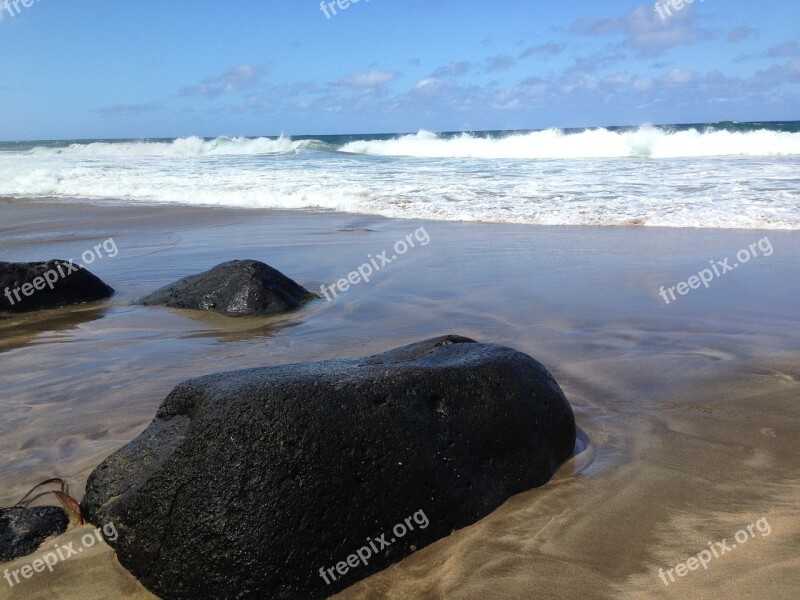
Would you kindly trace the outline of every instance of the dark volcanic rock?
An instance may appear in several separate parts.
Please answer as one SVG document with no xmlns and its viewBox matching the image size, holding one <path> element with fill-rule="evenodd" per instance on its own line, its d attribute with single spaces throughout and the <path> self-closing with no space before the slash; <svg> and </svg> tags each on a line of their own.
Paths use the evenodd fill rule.
<svg viewBox="0 0 800 600">
<path fill-rule="evenodd" d="M 262 262 L 251 260 L 237 260 L 221 264 L 203 273 L 187 277 L 160 289 L 136 301 L 136 304 L 208 311 L 234 315 L 271 315 L 291 311 L 317 296 L 276 270 Z"/>
<path fill-rule="evenodd" d="M 557 467 L 573 453 L 576 431 L 572 410 L 555 380 L 541 364 L 514 349 L 452 336 L 425 341 L 371 357 L 262 368 L 206 376 L 179 384 L 165 400 L 147 431 L 104 461 L 89 477 L 83 511 L 97 526 L 113 522 L 120 534 L 115 544 L 120 562 L 156 594 L 166 599 L 235 598 L 315 599 L 327 597 L 447 535 L 481 519 L 513 495 L 547 483 Z M 347 566 L 348 557 L 369 548 L 370 537 L 376 551 L 366 561 Z M 328 586 L 319 569 L 332 569 Z M 397 524 L 414 528 L 401 537 Z"/>
<path fill-rule="evenodd" d="M 0 561 L 10 561 L 33 553 L 51 535 L 63 533 L 68 527 L 68 517 L 61 507 L 35 507 L 33 508 L 11 508 L 0 511 Z"/>
<path fill-rule="evenodd" d="M 25 263 L 16 263 L 0 262 L 0 311 L 25 312 L 71 304 L 107 299 L 115 293 L 113 289 L 87 270 L 67 261 L 59 260 L 52 260 L 47 262 Z"/>
</svg>

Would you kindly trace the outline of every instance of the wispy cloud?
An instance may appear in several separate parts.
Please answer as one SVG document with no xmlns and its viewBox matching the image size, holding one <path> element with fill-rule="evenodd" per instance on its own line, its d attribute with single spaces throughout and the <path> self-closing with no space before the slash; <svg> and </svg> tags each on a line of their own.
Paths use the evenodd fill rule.
<svg viewBox="0 0 800 600">
<path fill-rule="evenodd" d="M 459 77 L 469 72 L 471 68 L 471 64 L 468 62 L 463 61 L 459 62 L 452 62 L 448 65 L 437 68 L 434 72 L 428 76 L 434 78 L 455 77 Z"/>
<path fill-rule="evenodd" d="M 368 71 L 349 75 L 341 78 L 332 84 L 332 87 L 345 88 L 371 88 L 384 85 L 398 78 L 401 73 L 394 71 L 387 71 L 372 70 Z"/>
<path fill-rule="evenodd" d="M 130 104 L 119 104 L 98 109 L 94 112 L 106 117 L 123 117 L 138 116 L 143 114 L 161 110 L 165 107 L 159 102 L 146 102 L 148 103 Z"/>
<path fill-rule="evenodd" d="M 747 26 L 741 26 L 730 30 L 727 36 L 727 41 L 731 43 L 735 43 L 754 36 L 757 32 L 757 30 L 751 27 Z"/>
<path fill-rule="evenodd" d="M 800 56 L 800 46 L 797 41 L 792 40 L 770 48 L 765 55 L 766 57 L 777 58 L 791 58 Z"/>
<path fill-rule="evenodd" d="M 611 66 L 626 58 L 625 53 L 601 51 L 587 56 L 582 56 L 575 59 L 574 64 L 566 69 L 567 73 L 579 72 L 580 73 L 594 73 L 600 70 Z"/>
<path fill-rule="evenodd" d="M 697 75 L 694 70 L 681 69 L 676 67 L 670 70 L 659 79 L 660 84 L 670 87 L 680 87 L 688 85 L 694 82 Z"/>
<path fill-rule="evenodd" d="M 560 54 L 566 48 L 566 44 L 549 42 L 544 44 L 530 46 L 525 49 L 519 56 L 520 59 L 524 59 L 531 56 L 542 55 L 547 55 L 554 56 Z"/>
<path fill-rule="evenodd" d="M 457 87 L 455 80 L 451 79 L 442 80 L 434 77 L 428 77 L 420 80 L 415 84 L 409 94 L 415 96 L 420 96 L 437 97 L 442 95 Z"/>
<path fill-rule="evenodd" d="M 207 78 L 195 85 L 182 88 L 179 93 L 183 96 L 200 95 L 210 97 L 215 97 L 225 94 L 229 94 L 253 87 L 259 84 L 263 75 L 270 69 L 268 64 L 257 65 L 243 64 L 229 69 L 218 75 Z"/>
<path fill-rule="evenodd" d="M 774 46 L 763 52 L 754 54 L 743 54 L 739 55 L 733 59 L 733 63 L 740 63 L 754 59 L 763 58 L 793 58 L 800 57 L 800 44 L 795 40 L 790 40 L 781 44 Z"/>
<path fill-rule="evenodd" d="M 627 14 L 620 17 L 581 19 L 572 24 L 571 30 L 576 33 L 588 36 L 624 36 L 622 45 L 634 48 L 643 54 L 653 55 L 660 54 L 670 48 L 682 45 L 689 45 L 713 37 L 709 31 L 701 28 L 694 23 L 695 13 L 690 4 L 680 12 L 675 13 L 668 19 L 661 19 L 650 5 L 640 5 Z"/>
<path fill-rule="evenodd" d="M 499 56 L 489 57 L 486 61 L 487 63 L 486 68 L 487 72 L 496 72 L 508 70 L 516 65 L 514 58 L 508 55 L 497 55 Z"/>
</svg>

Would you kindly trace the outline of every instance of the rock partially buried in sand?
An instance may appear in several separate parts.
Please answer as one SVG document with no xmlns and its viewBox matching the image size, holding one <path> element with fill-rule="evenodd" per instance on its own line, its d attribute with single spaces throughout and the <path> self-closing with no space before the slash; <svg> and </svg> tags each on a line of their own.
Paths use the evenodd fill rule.
<svg viewBox="0 0 800 600">
<path fill-rule="evenodd" d="M 136 301 L 135 304 L 217 312 L 230 315 L 270 315 L 288 312 L 296 309 L 306 302 L 318 297 L 270 266 L 256 260 L 237 260 L 221 264 L 203 273 L 187 277 L 160 289 Z"/>
<path fill-rule="evenodd" d="M 453 336 L 424 341 L 371 357 L 261 368 L 212 375 L 180 383 L 165 400 L 147 430 L 100 465 L 89 478 L 82 508 L 88 519 L 99 526 L 113 521 L 120 533 L 115 545 L 120 562 L 154 593 L 166 599 L 234 598 L 317 599 L 326 598 L 445 536 L 484 517 L 511 496 L 546 483 L 574 450 L 576 430 L 572 409 L 552 375 L 533 358 L 512 349 Z"/>
<path fill-rule="evenodd" d="M 36 551 L 45 540 L 52 535 L 60 534 L 67 530 L 68 518 L 64 510 L 58 507 L 35 507 L 33 508 L 8 508 L 0 511 L 0 561 L 9 561 L 26 556 Z"/>
<path fill-rule="evenodd" d="M 87 270 L 69 261 L 59 260 L 52 260 L 47 262 L 21 263 L 0 262 L 0 311 L 17 312 L 25 312 L 67 305 L 106 299 L 115 294 L 113 289 Z"/>
</svg>

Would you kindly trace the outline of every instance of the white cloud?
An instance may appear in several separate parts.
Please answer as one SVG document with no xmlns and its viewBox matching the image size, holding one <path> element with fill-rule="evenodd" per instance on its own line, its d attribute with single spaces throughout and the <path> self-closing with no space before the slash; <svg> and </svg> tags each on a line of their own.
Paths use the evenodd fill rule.
<svg viewBox="0 0 800 600">
<path fill-rule="evenodd" d="M 549 55 L 553 56 L 561 53 L 566 48 L 566 44 L 555 43 L 553 42 L 549 42 L 544 44 L 531 46 L 527 47 L 519 56 L 520 60 L 535 55 Z"/>
<path fill-rule="evenodd" d="M 164 106 L 158 102 L 146 102 L 148 103 L 130 104 L 119 104 L 98 109 L 94 112 L 106 117 L 121 117 L 138 116 L 142 114 L 162 110 Z"/>
<path fill-rule="evenodd" d="M 633 85 L 633 90 L 637 92 L 646 92 L 651 90 L 654 86 L 654 82 L 652 78 L 647 77 L 643 78 L 637 78 Z"/>
<path fill-rule="evenodd" d="M 674 46 L 687 45 L 712 37 L 711 33 L 697 26 L 694 22 L 694 11 L 692 5 L 685 5 L 685 8 L 666 19 L 661 19 L 651 5 L 639 5 L 629 13 L 620 17 L 581 19 L 572 25 L 571 31 L 588 36 L 625 36 L 623 44 L 637 49 L 644 54 L 659 54 Z"/>
<path fill-rule="evenodd" d="M 495 72 L 507 70 L 515 66 L 516 64 L 515 60 L 510 55 L 498 55 L 487 59 L 487 66 L 486 68 L 487 72 Z"/>
<path fill-rule="evenodd" d="M 436 83 L 438 79 L 434 78 L 426 78 L 419 81 L 414 87 L 415 91 L 426 87 Z"/>
<path fill-rule="evenodd" d="M 690 84 L 694 81 L 696 73 L 692 70 L 687 70 L 675 67 L 660 78 L 660 83 L 670 86 L 682 86 Z"/>
<path fill-rule="evenodd" d="M 430 76 L 435 78 L 452 77 L 459 77 L 469 72 L 471 68 L 471 63 L 464 61 L 452 62 L 448 65 L 437 68 Z"/>
<path fill-rule="evenodd" d="M 791 40 L 773 47 L 768 50 L 765 56 L 774 58 L 777 57 L 795 57 L 800 56 L 800 46 L 797 41 Z"/>
<path fill-rule="evenodd" d="M 369 88 L 384 85 L 398 78 L 400 74 L 394 71 L 387 71 L 372 70 L 364 72 L 348 75 L 331 84 L 335 87 L 356 88 Z"/>
<path fill-rule="evenodd" d="M 268 65 L 258 65 L 244 64 L 229 69 L 218 75 L 210 77 L 195 85 L 182 88 L 179 93 L 183 96 L 200 95 L 214 97 L 224 94 L 231 94 L 254 86 L 260 83 L 261 78 L 268 69 Z"/>
<path fill-rule="evenodd" d="M 754 36 L 757 32 L 757 30 L 751 27 L 747 26 L 741 26 L 731 30 L 728 34 L 727 37 L 728 42 L 734 43 L 748 38 Z"/>
</svg>

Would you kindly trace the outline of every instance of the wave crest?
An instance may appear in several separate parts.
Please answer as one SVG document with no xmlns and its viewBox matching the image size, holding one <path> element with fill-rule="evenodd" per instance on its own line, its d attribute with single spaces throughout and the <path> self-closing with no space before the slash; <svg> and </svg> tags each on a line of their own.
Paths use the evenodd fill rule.
<svg viewBox="0 0 800 600">
<path fill-rule="evenodd" d="M 303 140 L 295 141 L 283 135 L 275 139 L 271 138 L 219 137 L 212 140 L 206 140 L 196 136 L 176 139 L 171 141 L 104 142 L 76 143 L 61 148 L 45 147 L 37 147 L 31 150 L 29 154 L 40 155 L 61 155 L 107 157 L 120 156 L 170 156 L 181 157 L 255 155 L 267 155 L 296 154 L 304 151 L 333 149 L 327 144 L 319 140 Z"/>
<path fill-rule="evenodd" d="M 444 135 L 422 130 L 415 134 L 398 136 L 390 139 L 364 139 L 347 142 L 338 147 L 319 139 L 294 140 L 283 135 L 277 138 L 220 137 L 209 140 L 198 137 L 179 138 L 171 141 L 90 142 L 74 143 L 66 147 L 40 146 L 27 152 L 33 155 L 64 155 L 94 157 L 157 156 L 176 157 L 286 155 L 315 151 L 381 156 L 420 158 L 522 159 L 651 158 L 692 158 L 722 156 L 777 156 L 800 155 L 800 133 L 764 129 L 745 131 L 687 129 L 676 131 L 650 126 L 643 126 L 633 130 L 594 129 L 574 132 L 557 129 L 494 136 L 465 133 L 457 135 Z"/>
<path fill-rule="evenodd" d="M 422 130 L 415 134 L 400 136 L 389 140 L 355 141 L 346 144 L 339 150 L 343 152 L 369 155 L 435 158 L 524 159 L 610 158 L 640 157 L 663 158 L 684 158 L 722 156 L 761 156 L 800 155 L 800 133 L 771 131 L 765 129 L 745 132 L 684 130 L 670 131 L 650 126 L 644 126 L 632 131 L 613 131 L 606 129 L 596 129 L 573 133 L 555 129 L 496 137 L 486 137 L 465 133 L 450 138 Z"/>
</svg>

